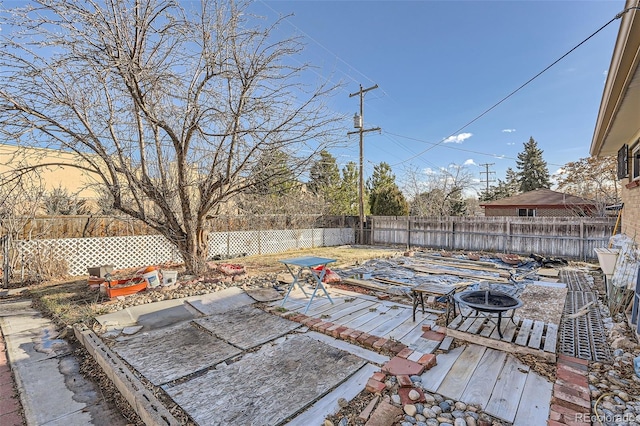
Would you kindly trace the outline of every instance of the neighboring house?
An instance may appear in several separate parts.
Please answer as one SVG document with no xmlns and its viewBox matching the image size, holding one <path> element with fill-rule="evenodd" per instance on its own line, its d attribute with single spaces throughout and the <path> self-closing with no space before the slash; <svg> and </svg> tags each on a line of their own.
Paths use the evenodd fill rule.
<svg viewBox="0 0 640 426">
<path fill-rule="evenodd" d="M 69 166 L 61 166 L 55 164 L 81 164 L 79 157 L 73 153 L 44 148 L 26 147 L 4 144 L 0 144 L 0 177 L 5 181 L 16 175 L 19 169 L 48 164 L 48 166 L 36 168 L 29 176 L 33 178 L 35 186 L 41 186 L 45 191 L 50 192 L 59 187 L 64 189 L 82 199 L 94 199 L 98 197 L 96 190 L 96 179 L 92 174 L 81 169 Z"/>
<path fill-rule="evenodd" d="M 618 178 L 621 182 L 622 191 L 621 196 L 624 206 L 622 210 L 622 237 L 629 241 L 622 248 L 625 253 L 619 256 L 611 281 L 614 286 L 635 290 L 631 319 L 631 323 L 636 325 L 636 333 L 640 332 L 640 298 L 637 274 L 640 254 L 637 245 L 640 233 L 640 158 L 640 11 L 636 8 L 640 6 L 639 0 L 627 0 L 625 10 L 622 14 L 620 26 L 607 76 L 590 150 L 592 156 L 600 157 L 618 154 Z M 623 271 L 634 271 L 625 277 Z"/>
<path fill-rule="evenodd" d="M 546 189 L 538 189 L 513 196 L 486 203 L 480 204 L 484 209 L 484 215 L 487 216 L 557 217 L 580 216 L 593 216 L 597 210 L 595 202 L 583 198 Z"/>
</svg>

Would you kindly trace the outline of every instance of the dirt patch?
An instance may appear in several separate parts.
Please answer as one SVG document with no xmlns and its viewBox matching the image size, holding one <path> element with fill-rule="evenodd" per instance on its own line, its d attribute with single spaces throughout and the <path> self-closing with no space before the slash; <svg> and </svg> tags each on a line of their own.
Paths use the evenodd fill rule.
<svg viewBox="0 0 640 426">
<path fill-rule="evenodd" d="M 523 301 L 524 305 L 515 312 L 518 317 L 523 318 L 540 321 L 547 323 L 560 324 L 567 291 L 567 287 L 549 286 L 533 284 L 528 284 L 519 297 Z"/>
</svg>

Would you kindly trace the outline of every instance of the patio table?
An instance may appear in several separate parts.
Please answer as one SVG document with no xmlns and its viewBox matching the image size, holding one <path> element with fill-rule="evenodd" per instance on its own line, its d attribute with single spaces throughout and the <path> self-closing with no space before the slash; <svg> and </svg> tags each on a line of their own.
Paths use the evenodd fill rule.
<svg viewBox="0 0 640 426">
<path fill-rule="evenodd" d="M 279 262 L 284 264 L 289 272 L 293 276 L 293 281 L 290 285 L 286 295 L 281 305 L 282 307 L 284 305 L 291 291 L 295 287 L 296 283 L 300 289 L 304 293 L 305 297 L 309 296 L 299 281 L 300 276 L 303 270 L 309 269 L 316 281 L 316 285 L 303 313 L 306 313 L 314 298 L 318 289 L 321 288 L 332 305 L 334 303 L 325 288 L 322 282 L 326 273 L 327 268 L 327 264 L 337 261 L 333 259 L 309 256 L 302 257 L 292 258 L 279 260 Z M 319 271 L 314 270 L 313 267 L 322 266 L 321 270 Z M 295 273 L 294 270 L 297 266 L 297 270 Z"/>
<path fill-rule="evenodd" d="M 411 292 L 413 305 L 413 321 L 416 322 L 416 312 L 418 305 L 421 305 L 423 314 L 425 313 L 424 302 L 424 295 L 439 297 L 444 297 L 446 305 L 445 316 L 445 323 L 448 324 L 451 308 L 453 308 L 453 316 L 455 319 L 456 313 L 456 309 L 453 297 L 455 291 L 455 287 L 447 285 L 443 285 L 430 283 L 425 283 L 418 285 L 411 288 Z"/>
</svg>

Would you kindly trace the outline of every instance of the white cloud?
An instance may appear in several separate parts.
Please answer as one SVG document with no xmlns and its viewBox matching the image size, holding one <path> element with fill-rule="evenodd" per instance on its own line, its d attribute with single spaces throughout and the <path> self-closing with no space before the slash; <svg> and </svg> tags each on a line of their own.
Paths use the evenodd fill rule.
<svg viewBox="0 0 640 426">
<path fill-rule="evenodd" d="M 507 133 L 511 133 L 516 132 L 516 129 L 503 129 L 502 132 Z"/>
<path fill-rule="evenodd" d="M 510 146 L 515 145 L 515 142 L 508 142 L 507 145 Z"/>
<path fill-rule="evenodd" d="M 426 168 L 422 170 L 423 173 L 427 175 L 433 175 L 437 172 L 430 168 Z"/>
<path fill-rule="evenodd" d="M 444 143 L 461 143 L 465 140 L 469 138 L 474 134 L 471 133 L 462 133 L 457 135 L 451 136 L 447 138 L 442 142 Z"/>
<path fill-rule="evenodd" d="M 473 159 L 468 159 L 462 164 L 466 166 L 471 165 L 477 165 Z"/>
</svg>

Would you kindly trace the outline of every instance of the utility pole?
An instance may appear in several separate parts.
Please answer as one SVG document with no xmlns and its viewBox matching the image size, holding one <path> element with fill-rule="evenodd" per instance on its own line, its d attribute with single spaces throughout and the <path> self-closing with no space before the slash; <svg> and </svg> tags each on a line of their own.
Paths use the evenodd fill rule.
<svg viewBox="0 0 640 426">
<path fill-rule="evenodd" d="M 486 191 L 485 195 L 489 193 L 489 183 L 491 182 L 495 182 L 495 180 L 491 180 L 490 177 L 491 174 L 495 174 L 495 172 L 491 171 L 489 171 L 489 167 L 495 164 L 496 163 L 487 163 L 483 164 L 479 164 L 479 166 L 484 166 L 485 168 L 485 172 L 481 171 L 480 174 L 486 174 Z"/>
<path fill-rule="evenodd" d="M 360 101 L 360 114 L 354 114 L 354 128 L 359 129 L 356 131 L 348 132 L 348 135 L 359 133 L 359 233 L 359 243 L 364 244 L 364 184 L 363 171 L 364 153 L 363 149 L 364 133 L 374 131 L 380 131 L 380 127 L 365 129 L 363 128 L 364 118 L 364 94 L 369 91 L 378 88 L 377 84 L 369 88 L 363 89 L 361 84 L 358 92 L 353 93 L 348 95 L 351 97 L 359 95 Z"/>
</svg>

